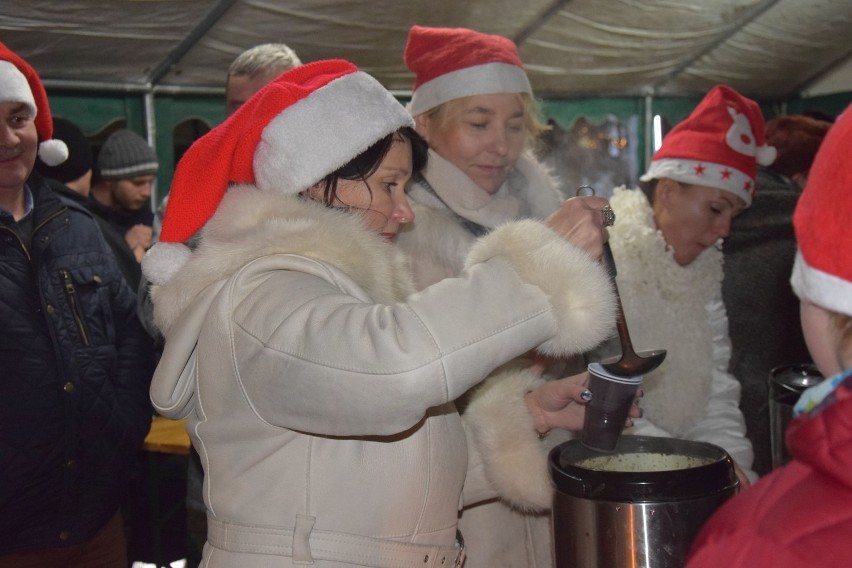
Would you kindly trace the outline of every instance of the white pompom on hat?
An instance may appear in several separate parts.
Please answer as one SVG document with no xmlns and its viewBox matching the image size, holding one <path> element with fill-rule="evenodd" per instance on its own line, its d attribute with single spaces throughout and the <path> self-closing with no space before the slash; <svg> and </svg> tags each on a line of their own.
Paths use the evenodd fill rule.
<svg viewBox="0 0 852 568">
<path fill-rule="evenodd" d="M 33 114 L 37 133 L 40 141 L 38 155 L 47 166 L 57 166 L 68 158 L 68 149 L 65 143 L 60 140 L 53 140 L 53 123 L 46 92 L 38 75 L 30 65 L 1 42 L 0 45 L 0 102 L 19 102 L 27 105 Z"/>
<path fill-rule="evenodd" d="M 409 106 L 412 115 L 416 116 L 448 101 L 468 96 L 507 93 L 533 93 L 516 46 L 511 40 L 502 36 L 486 34 L 465 28 L 435 28 L 414 25 L 410 30 L 404 56 L 405 64 L 416 76 L 411 100 Z"/>
<path fill-rule="evenodd" d="M 193 144 L 179 162 L 172 183 L 159 242 L 148 251 L 142 262 L 143 274 L 155 285 L 165 285 L 190 257 L 190 251 L 183 243 L 203 227 L 216 211 L 230 183 L 252 183 L 261 191 L 295 195 L 317 183 L 386 136 L 406 126 L 413 126 L 412 118 L 402 105 L 375 79 L 345 60 L 326 60 L 306 64 L 285 72 L 254 95 L 232 115 Z"/>
<path fill-rule="evenodd" d="M 736 194 L 749 207 L 756 193 L 755 182 L 758 164 L 768 166 L 774 161 L 777 153 L 774 147 L 766 145 L 764 133 L 765 125 L 759 104 L 725 85 L 716 85 L 702 100 L 689 116 L 670 131 L 663 140 L 660 148 L 654 155 L 648 170 L 640 179 L 644 181 L 666 177 L 684 183 L 714 187 Z"/>
<path fill-rule="evenodd" d="M 840 115 L 829 130 L 816 155 L 804 190 L 798 201 L 793 220 L 798 247 L 791 278 L 792 287 L 800 298 L 832 311 L 852 316 L 852 231 L 849 226 L 849 220 L 852 216 L 852 163 L 849 159 L 850 146 L 852 146 L 852 105 Z"/>
</svg>

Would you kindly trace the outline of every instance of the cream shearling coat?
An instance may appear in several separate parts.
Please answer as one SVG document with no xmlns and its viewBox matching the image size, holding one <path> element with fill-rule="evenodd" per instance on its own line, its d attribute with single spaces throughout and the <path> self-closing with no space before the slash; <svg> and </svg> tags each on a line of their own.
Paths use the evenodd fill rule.
<svg viewBox="0 0 852 568">
<path fill-rule="evenodd" d="M 506 183 L 492 196 L 474 184 L 461 170 L 430 149 L 428 163 L 422 175 L 440 199 L 420 184 L 414 183 L 408 192 L 416 216 L 414 222 L 407 226 L 399 236 L 399 245 L 410 255 L 416 287 L 422 288 L 446 278 L 458 276 L 462 269 L 465 257 L 477 238 L 463 226 L 459 216 L 490 229 L 520 218 L 544 218 L 557 209 L 562 201 L 555 184 L 545 169 L 528 154 L 522 155 Z M 517 507 L 515 503 L 496 500 L 474 504 L 463 509 L 459 525 L 470 551 L 465 566 L 469 568 L 547 568 L 552 566 L 550 507 L 552 502 L 549 498 L 544 507 Z M 545 443 L 540 443 L 533 463 L 544 464 L 548 450 L 559 442 L 571 439 L 569 432 L 552 432 Z M 471 394 L 471 405 L 474 409 L 493 383 L 492 378 Z M 538 483 L 538 476 L 525 467 L 526 484 Z M 504 372 L 501 377 L 512 376 Z"/>
<path fill-rule="evenodd" d="M 160 413 L 172 417 L 188 416 L 188 430 L 205 468 L 204 496 L 210 525 L 202 566 L 281 567 L 309 564 L 321 568 L 352 566 L 392 567 L 453 565 L 458 507 L 500 494 L 520 506 L 539 507 L 550 498 L 549 484 L 520 483 L 514 468 L 528 469 L 537 440 L 522 397 L 539 379 L 528 376 L 496 381 L 463 421 L 451 403 L 497 366 L 536 346 L 552 355 L 581 352 L 599 341 L 613 324 L 613 298 L 606 275 L 596 262 L 536 221 L 507 224 L 475 244 L 461 277 L 409 295 L 412 286 L 398 251 L 362 227 L 357 217 L 298 198 L 266 194 L 249 185 L 230 188 L 189 262 L 168 285 L 154 289 L 155 318 L 167 341 L 151 387 L 152 401 Z"/>
</svg>

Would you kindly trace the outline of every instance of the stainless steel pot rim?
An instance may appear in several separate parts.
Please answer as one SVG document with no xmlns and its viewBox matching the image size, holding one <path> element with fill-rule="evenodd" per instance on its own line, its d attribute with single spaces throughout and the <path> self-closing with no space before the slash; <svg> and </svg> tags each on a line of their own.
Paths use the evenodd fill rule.
<svg viewBox="0 0 852 568">
<path fill-rule="evenodd" d="M 615 454 L 640 453 L 644 452 L 699 457 L 711 460 L 707 464 L 689 468 L 661 471 L 623 472 L 588 469 L 575 464 L 592 457 L 607 455 L 586 448 L 577 440 L 568 441 L 553 448 L 549 455 L 549 466 L 552 480 L 557 492 L 593 500 L 624 502 L 647 501 L 669 501 L 696 498 L 735 488 L 738 484 L 731 457 L 721 448 L 709 443 L 669 438 L 622 435 Z"/>
</svg>

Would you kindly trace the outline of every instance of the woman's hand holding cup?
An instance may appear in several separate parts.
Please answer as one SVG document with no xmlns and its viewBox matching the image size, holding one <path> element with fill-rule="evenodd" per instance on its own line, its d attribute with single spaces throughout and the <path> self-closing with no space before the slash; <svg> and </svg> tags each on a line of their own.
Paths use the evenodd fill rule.
<svg viewBox="0 0 852 568">
<path fill-rule="evenodd" d="M 577 431 L 582 431 L 585 419 L 586 406 L 592 398 L 592 393 L 588 390 L 589 372 L 582 373 L 556 380 L 547 381 L 526 395 L 525 400 L 529 411 L 533 419 L 535 428 L 538 433 L 543 435 L 555 428 Z M 632 418 L 637 418 L 641 416 L 641 411 L 638 406 L 632 404 L 624 426 L 632 425 Z"/>
</svg>

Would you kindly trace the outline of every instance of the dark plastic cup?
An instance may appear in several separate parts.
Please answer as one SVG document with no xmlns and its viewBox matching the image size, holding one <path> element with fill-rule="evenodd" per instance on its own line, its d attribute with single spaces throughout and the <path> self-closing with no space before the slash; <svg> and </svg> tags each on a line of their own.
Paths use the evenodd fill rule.
<svg viewBox="0 0 852 568">
<path fill-rule="evenodd" d="M 630 376 L 620 376 L 609 373 L 598 363 L 588 364 L 589 380 L 589 389 L 593 395 L 586 407 L 581 443 L 588 448 L 596 451 L 609 453 L 615 451 L 619 439 L 642 379 L 642 375 Z"/>
</svg>

